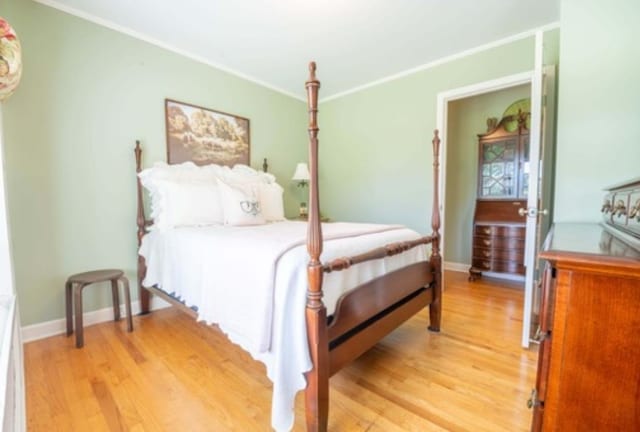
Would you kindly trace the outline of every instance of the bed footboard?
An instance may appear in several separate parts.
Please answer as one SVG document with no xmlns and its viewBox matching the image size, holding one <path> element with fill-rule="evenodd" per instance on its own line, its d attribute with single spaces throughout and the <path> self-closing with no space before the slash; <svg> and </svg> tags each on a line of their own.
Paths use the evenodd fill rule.
<svg viewBox="0 0 640 432">
<path fill-rule="evenodd" d="M 308 265 L 308 286 L 306 306 L 306 317 L 310 354 L 313 367 L 307 374 L 307 387 L 305 393 L 307 430 L 311 432 L 326 431 L 328 424 L 329 377 L 374 345 L 383 337 L 426 306 L 430 306 L 430 330 L 439 332 L 441 315 L 441 260 L 439 246 L 440 236 L 439 231 L 440 225 L 438 192 L 439 164 L 439 141 L 438 130 L 434 131 L 433 147 L 434 193 L 432 220 L 433 235 L 414 241 L 391 245 L 358 256 L 340 259 L 323 266 L 320 261 L 322 250 L 322 233 L 320 219 L 318 177 L 318 147 L 317 102 L 320 83 L 316 78 L 316 66 L 313 61 L 309 67 L 310 75 L 306 84 L 309 119 L 309 155 L 310 177 L 307 249 L 310 257 Z M 418 245 L 431 243 L 432 251 L 430 260 L 405 267 L 359 286 L 341 299 L 331 324 L 327 324 L 326 309 L 322 301 L 322 285 L 324 272 L 338 271 L 362 262 L 400 253 Z"/>
</svg>

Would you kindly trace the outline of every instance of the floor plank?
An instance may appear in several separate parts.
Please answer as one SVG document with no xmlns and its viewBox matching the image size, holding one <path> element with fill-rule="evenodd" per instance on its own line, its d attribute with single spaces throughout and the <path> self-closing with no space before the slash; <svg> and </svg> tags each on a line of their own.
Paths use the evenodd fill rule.
<svg viewBox="0 0 640 432">
<path fill-rule="evenodd" d="M 74 339 L 62 335 L 25 344 L 28 431 L 269 431 L 271 387 L 263 366 L 225 338 L 217 329 L 204 326 L 175 309 L 167 309 L 134 319 L 135 332 L 124 331 L 125 322 L 99 324 L 85 328 L 85 346 L 81 349 L 74 348 Z M 535 377 L 537 349 L 520 349 L 523 292 L 511 283 L 482 279 L 470 284 L 463 273 L 445 272 L 442 331 L 438 334 L 427 332 L 428 312 L 421 312 L 331 379 L 329 429 L 333 431 L 529 431 L 531 414 L 525 405 Z M 296 431 L 304 431 L 304 402 L 302 392 L 296 399 Z"/>
</svg>

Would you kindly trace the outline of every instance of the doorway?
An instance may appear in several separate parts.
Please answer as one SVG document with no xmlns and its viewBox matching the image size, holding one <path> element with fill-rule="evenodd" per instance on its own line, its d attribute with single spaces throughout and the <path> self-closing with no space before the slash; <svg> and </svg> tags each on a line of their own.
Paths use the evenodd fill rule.
<svg viewBox="0 0 640 432">
<path fill-rule="evenodd" d="M 543 98 L 545 83 L 543 76 L 548 70 L 552 70 L 551 76 L 555 77 L 555 69 L 551 66 L 542 70 L 542 35 L 539 31 L 536 35 L 535 66 L 534 70 L 443 92 L 438 94 L 437 117 L 437 125 L 442 137 L 442 164 L 445 168 L 441 176 L 442 200 L 440 211 L 443 216 L 442 232 L 446 232 L 450 217 L 447 211 L 447 189 L 446 181 L 448 157 L 448 127 L 449 104 L 454 101 L 527 84 L 531 86 L 531 106 L 529 159 L 530 179 L 527 206 L 519 209 L 526 216 L 525 277 L 524 313 L 522 323 L 522 344 L 525 348 L 529 346 L 532 330 L 532 326 L 535 322 L 535 305 L 534 296 L 537 267 L 537 250 L 540 244 L 540 228 L 543 216 L 550 220 L 544 204 L 549 201 L 549 196 L 542 196 L 543 191 L 548 190 L 552 180 L 545 175 L 551 167 L 550 163 L 541 160 L 553 152 L 542 152 L 541 148 L 548 135 L 553 142 L 553 114 L 546 113 L 545 132 L 541 138 L 541 131 L 543 112 Z M 445 268 L 460 271 L 465 271 L 454 263 L 450 265 L 445 259 Z M 446 242 L 442 249 L 443 256 L 448 257 Z M 553 103 L 547 105 L 553 112 Z"/>
<path fill-rule="evenodd" d="M 488 123 L 488 119 L 493 118 L 498 120 L 502 118 L 506 108 L 517 102 L 527 102 L 520 105 L 528 105 L 531 93 L 531 85 L 527 83 L 454 100 L 448 103 L 447 156 L 445 171 L 446 175 L 445 181 L 447 186 L 445 192 L 447 223 L 443 237 L 445 254 L 444 258 L 448 268 L 466 272 L 472 262 L 472 245 L 474 210 L 478 193 L 478 168 L 479 152 L 478 135 L 490 131 L 496 126 L 492 123 Z M 524 275 L 483 271 L 484 276 L 501 278 L 521 282 L 524 288 Z M 519 265 L 522 264 L 524 248 L 521 249 Z M 520 218 L 524 226 L 524 216 Z"/>
</svg>

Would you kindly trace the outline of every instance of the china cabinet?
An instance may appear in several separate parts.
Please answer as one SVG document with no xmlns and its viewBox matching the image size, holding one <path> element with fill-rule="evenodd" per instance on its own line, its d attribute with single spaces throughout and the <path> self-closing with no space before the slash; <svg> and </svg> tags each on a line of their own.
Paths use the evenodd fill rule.
<svg viewBox="0 0 640 432">
<path fill-rule="evenodd" d="M 527 126 L 529 113 L 519 110 L 513 114 L 507 114 L 498 122 L 496 118 L 487 120 L 488 132 L 478 136 L 479 148 L 477 201 L 475 207 L 473 227 L 472 264 L 469 270 L 469 280 L 473 281 L 485 271 L 522 276 L 526 273 L 524 266 L 525 216 L 518 214 L 519 208 L 526 208 L 526 200 L 528 192 L 528 178 L 529 132 Z"/>
</svg>

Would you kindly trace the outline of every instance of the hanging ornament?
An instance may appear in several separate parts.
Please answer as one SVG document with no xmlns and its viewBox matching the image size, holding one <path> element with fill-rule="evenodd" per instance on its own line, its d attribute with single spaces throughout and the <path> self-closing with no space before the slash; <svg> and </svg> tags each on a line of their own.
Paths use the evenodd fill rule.
<svg viewBox="0 0 640 432">
<path fill-rule="evenodd" d="M 22 70 L 21 49 L 19 41 L 14 30 L 4 18 L 0 17 L 0 101 L 7 99 L 16 89 L 20 81 Z"/>
</svg>

